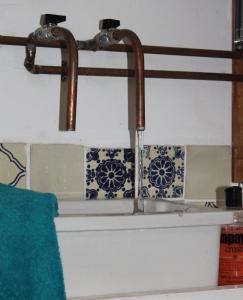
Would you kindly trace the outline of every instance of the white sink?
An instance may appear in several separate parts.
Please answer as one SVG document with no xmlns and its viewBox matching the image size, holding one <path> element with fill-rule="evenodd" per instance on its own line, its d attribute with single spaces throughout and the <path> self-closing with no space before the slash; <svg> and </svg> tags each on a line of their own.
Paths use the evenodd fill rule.
<svg viewBox="0 0 243 300">
<path fill-rule="evenodd" d="M 63 265 L 65 283 L 68 297 L 85 297 L 93 299 L 100 297 L 118 294 L 123 295 L 131 293 L 147 293 L 160 290 L 194 288 L 209 286 L 213 287 L 217 284 L 218 268 L 220 231 L 221 225 L 233 223 L 235 211 L 216 209 L 201 209 L 182 204 L 165 201 L 153 201 L 145 200 L 145 215 L 132 215 L 133 207 L 133 200 L 90 200 L 88 201 L 66 201 L 60 203 L 60 216 L 55 220 Z"/>
<path fill-rule="evenodd" d="M 116 215 L 133 214 L 133 199 L 123 199 L 121 200 L 89 200 L 83 201 L 71 200 L 59 201 L 59 215 L 84 215 L 88 216 L 106 215 Z M 177 202 L 162 200 L 154 200 L 144 199 L 144 214 L 158 213 L 171 213 L 176 212 L 197 211 L 202 210 L 185 204 L 181 202 Z"/>
</svg>

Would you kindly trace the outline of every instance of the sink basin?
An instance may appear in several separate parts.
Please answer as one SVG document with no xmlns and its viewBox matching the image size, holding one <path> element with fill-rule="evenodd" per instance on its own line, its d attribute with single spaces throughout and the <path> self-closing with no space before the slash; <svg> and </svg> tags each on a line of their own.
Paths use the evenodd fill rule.
<svg viewBox="0 0 243 300">
<path fill-rule="evenodd" d="M 133 213 L 133 199 L 123 199 L 121 200 L 89 200 L 83 201 L 71 200 L 59 201 L 59 215 L 84 215 L 88 216 L 107 215 L 124 215 Z M 185 204 L 181 202 L 176 202 L 164 200 L 156 200 L 144 199 L 144 214 L 165 213 L 174 213 L 190 211 L 199 211 L 199 208 L 193 207 Z"/>
<path fill-rule="evenodd" d="M 234 222 L 234 211 L 219 209 L 212 209 L 196 208 L 182 203 L 160 200 L 162 201 L 144 200 L 145 214 L 133 215 L 133 199 L 119 200 L 60 201 L 59 206 L 60 215 L 55 220 L 63 266 L 65 284 L 68 297 L 82 297 L 86 299 L 96 299 L 105 295 L 124 295 L 130 293 L 145 293 L 162 290 L 196 288 L 208 286 L 213 286 L 217 285 L 220 229 L 222 224 L 230 224 Z"/>
</svg>

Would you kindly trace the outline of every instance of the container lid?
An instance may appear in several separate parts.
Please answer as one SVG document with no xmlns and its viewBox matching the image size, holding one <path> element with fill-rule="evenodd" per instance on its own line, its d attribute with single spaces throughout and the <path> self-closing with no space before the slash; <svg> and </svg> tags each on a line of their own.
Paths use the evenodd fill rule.
<svg viewBox="0 0 243 300">
<path fill-rule="evenodd" d="M 226 207 L 242 207 L 242 188 L 238 186 L 233 186 L 225 189 L 225 195 L 226 203 Z"/>
</svg>

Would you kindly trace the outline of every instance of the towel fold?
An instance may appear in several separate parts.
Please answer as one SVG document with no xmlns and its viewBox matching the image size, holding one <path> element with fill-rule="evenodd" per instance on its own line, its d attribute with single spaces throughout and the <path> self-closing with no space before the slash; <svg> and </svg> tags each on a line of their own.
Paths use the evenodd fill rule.
<svg viewBox="0 0 243 300">
<path fill-rule="evenodd" d="M 7 300 L 66 300 L 64 285 L 62 268 L 55 227 L 54 218 L 57 214 L 57 202 L 56 198 L 53 194 L 36 192 L 12 187 L 0 183 L 0 299 Z"/>
</svg>

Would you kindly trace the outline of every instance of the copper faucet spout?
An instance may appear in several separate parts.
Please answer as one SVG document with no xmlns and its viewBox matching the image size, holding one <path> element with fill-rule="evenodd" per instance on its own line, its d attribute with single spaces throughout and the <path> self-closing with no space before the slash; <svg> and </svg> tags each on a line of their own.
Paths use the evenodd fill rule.
<svg viewBox="0 0 243 300">
<path fill-rule="evenodd" d="M 92 39 L 84 41 L 77 41 L 78 49 L 95 51 L 100 50 L 104 50 L 117 43 L 123 40 L 124 43 L 127 43 L 127 39 L 135 55 L 135 68 L 136 90 L 136 129 L 140 131 L 145 130 L 145 102 L 144 79 L 144 55 L 142 45 L 139 38 L 133 31 L 126 29 L 116 29 L 117 24 L 113 24 L 118 21 L 116 20 L 105 19 L 110 25 L 101 26 L 102 31 L 99 33 Z"/>
<path fill-rule="evenodd" d="M 144 73 L 144 55 L 141 42 L 137 35 L 132 31 L 127 29 L 115 29 L 113 32 L 113 37 L 114 39 L 119 41 L 128 39 L 131 44 L 135 57 L 135 67 L 136 89 L 136 129 L 140 131 L 144 130 L 145 128 L 145 106 Z"/>
<path fill-rule="evenodd" d="M 65 28 L 59 27 L 55 27 L 51 29 L 52 34 L 56 37 L 58 37 L 64 40 L 66 44 L 67 56 L 67 61 L 62 63 L 63 69 L 62 80 L 67 81 L 67 91 L 66 124 L 66 130 L 73 131 L 75 130 L 76 120 L 77 93 L 78 71 L 78 51 L 76 42 L 71 32 Z"/>
<path fill-rule="evenodd" d="M 56 26 L 51 29 L 51 34 L 60 41 L 60 46 L 62 46 L 62 52 L 65 52 L 66 56 L 62 58 L 62 69 L 61 73 L 62 77 L 62 82 L 67 84 L 67 92 L 65 102 L 65 107 L 63 111 L 64 116 L 60 116 L 65 118 L 65 124 L 63 129 L 69 131 L 74 131 L 76 123 L 76 112 L 77 92 L 78 70 L 78 51 L 76 42 L 71 32 L 67 29 L 60 27 Z M 33 32 L 29 36 L 28 41 L 26 47 L 26 56 L 24 65 L 28 71 L 34 74 L 39 74 L 39 66 L 35 64 L 36 47 L 38 44 L 38 40 Z M 47 40 L 43 42 L 46 44 L 53 42 L 52 40 Z"/>
</svg>

